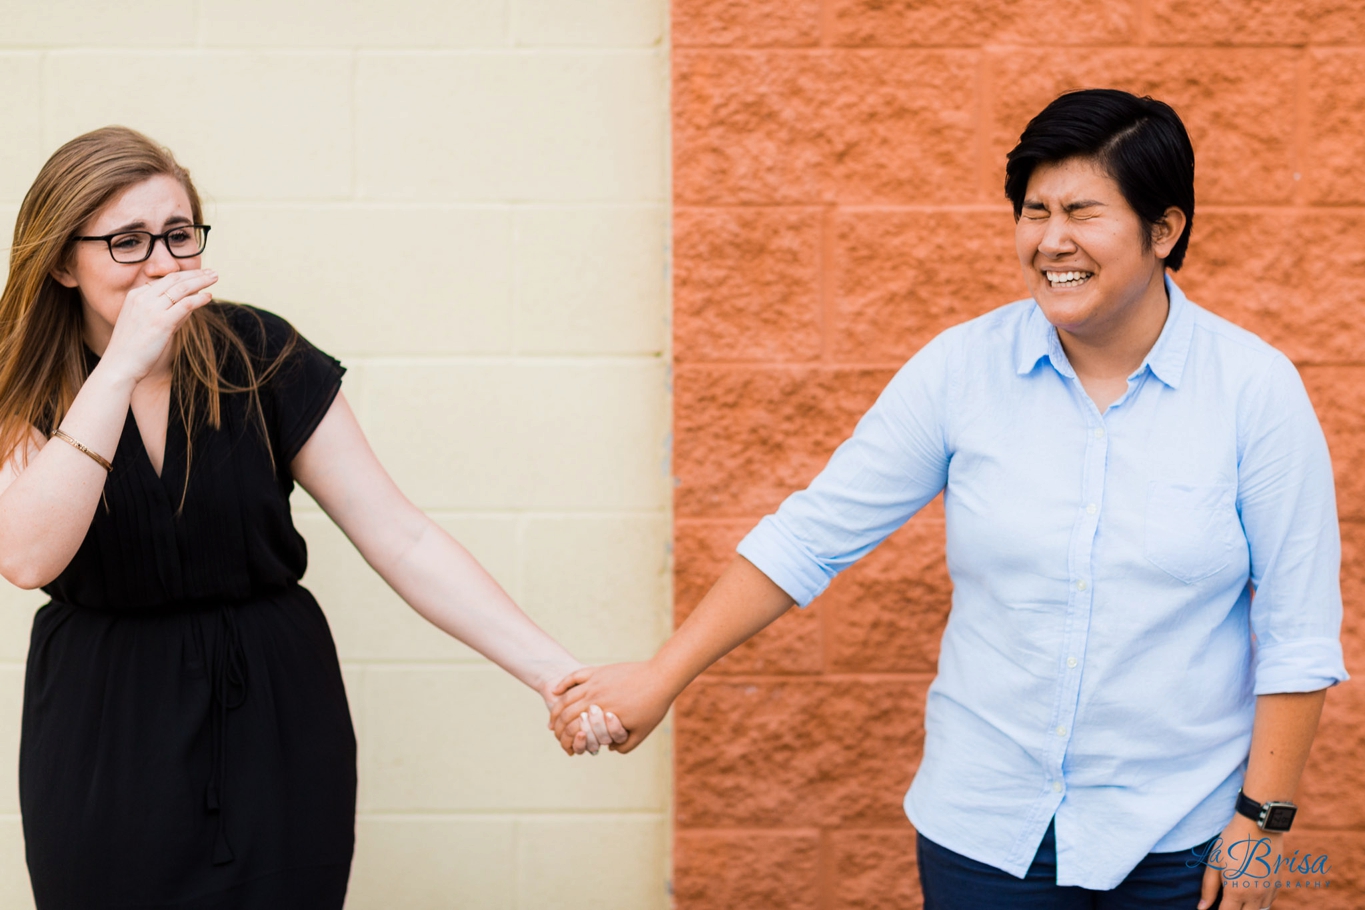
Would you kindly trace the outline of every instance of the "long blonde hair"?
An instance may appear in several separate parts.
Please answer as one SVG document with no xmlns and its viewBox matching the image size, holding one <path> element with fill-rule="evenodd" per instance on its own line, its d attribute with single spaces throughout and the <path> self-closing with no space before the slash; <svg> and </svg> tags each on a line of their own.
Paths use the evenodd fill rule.
<svg viewBox="0 0 1365 910">
<path fill-rule="evenodd" d="M 22 451 L 33 426 L 48 435 L 66 414 L 87 376 L 80 290 L 63 286 L 51 276 L 72 256 L 73 238 L 96 212 L 129 187 L 156 176 L 169 175 L 179 182 L 190 200 L 194 223 L 202 223 L 202 203 L 188 173 L 167 150 L 136 130 L 113 125 L 81 135 L 62 146 L 47 160 L 22 202 L 15 227 L 7 281 L 0 299 L 0 464 Z M 200 419 L 216 429 L 221 426 L 221 393 L 245 393 L 251 397 L 250 408 L 269 448 L 258 390 L 284 360 L 296 341 L 296 337 L 258 374 L 250 353 L 219 307 L 203 307 L 191 314 L 173 337 L 172 382 L 188 442 Z M 223 378 L 230 357 L 240 361 L 246 381 L 238 385 Z"/>
</svg>

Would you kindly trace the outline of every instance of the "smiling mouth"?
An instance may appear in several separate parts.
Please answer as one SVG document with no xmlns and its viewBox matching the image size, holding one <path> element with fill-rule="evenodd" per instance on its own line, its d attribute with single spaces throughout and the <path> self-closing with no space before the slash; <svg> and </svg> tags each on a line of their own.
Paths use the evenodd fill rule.
<svg viewBox="0 0 1365 910">
<path fill-rule="evenodd" d="M 1069 288 L 1081 286 L 1095 274 L 1087 271 L 1073 270 L 1071 271 L 1045 271 L 1044 274 L 1052 288 Z"/>
</svg>

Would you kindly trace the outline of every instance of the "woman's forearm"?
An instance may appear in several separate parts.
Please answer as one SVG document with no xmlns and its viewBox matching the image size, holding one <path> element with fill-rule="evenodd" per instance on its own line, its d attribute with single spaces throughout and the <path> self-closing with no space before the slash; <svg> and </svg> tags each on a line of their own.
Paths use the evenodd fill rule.
<svg viewBox="0 0 1365 910">
<path fill-rule="evenodd" d="M 1313 692 L 1262 695 L 1257 698 L 1252 740 L 1243 791 L 1257 802 L 1292 801 L 1308 757 L 1324 703 L 1326 689 Z"/>
<path fill-rule="evenodd" d="M 794 605 L 796 601 L 744 557 L 736 556 L 699 604 L 650 662 L 666 681 L 674 699 L 694 679 L 712 664 L 769 625 Z"/>
<path fill-rule="evenodd" d="M 12 479 L 0 494 L 0 574 L 22 588 L 35 588 L 52 581 L 69 564 L 85 537 L 107 479 L 107 472 L 86 454 L 56 438 L 38 449 L 36 441 L 28 445 L 28 462 L 20 471 L 12 461 L 5 471 Z M 88 377 L 59 428 L 111 462 L 125 423 L 135 382 L 101 363 Z"/>
<path fill-rule="evenodd" d="M 410 546 L 390 559 L 371 561 L 375 569 L 403 599 L 427 620 L 497 664 L 523 683 L 545 695 L 558 680 L 582 665 L 570 653 L 531 620 L 468 551 L 438 525 L 413 507 L 414 516 L 407 520 L 421 524 Z"/>
</svg>

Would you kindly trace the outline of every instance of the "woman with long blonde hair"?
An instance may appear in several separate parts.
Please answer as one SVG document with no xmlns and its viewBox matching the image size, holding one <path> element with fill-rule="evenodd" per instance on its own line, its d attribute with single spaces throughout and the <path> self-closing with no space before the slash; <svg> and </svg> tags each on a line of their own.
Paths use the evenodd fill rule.
<svg viewBox="0 0 1365 910">
<path fill-rule="evenodd" d="M 46 162 L 19 211 L 0 319 L 0 572 L 20 588 L 43 588 L 53 599 L 34 616 L 24 697 L 19 785 L 28 863 L 38 908 L 339 908 L 343 903 L 354 841 L 355 743 L 335 649 L 322 611 L 299 582 L 307 552 L 291 521 L 288 498 L 295 481 L 307 490 L 381 576 L 425 618 L 493 660 L 554 705 L 553 685 L 581 665 L 523 614 L 468 553 L 405 498 L 377 462 L 340 390 L 343 368 L 267 311 L 212 300 L 217 275 L 200 262 L 209 231 L 194 184 L 169 152 L 134 130 L 112 126 L 73 139 Z M 616 721 L 594 715 L 579 748 L 627 736 Z"/>
</svg>

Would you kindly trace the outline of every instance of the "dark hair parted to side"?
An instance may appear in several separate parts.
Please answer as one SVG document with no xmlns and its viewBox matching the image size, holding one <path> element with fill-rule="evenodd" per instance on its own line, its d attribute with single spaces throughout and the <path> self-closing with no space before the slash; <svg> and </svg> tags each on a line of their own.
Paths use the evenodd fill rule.
<svg viewBox="0 0 1365 910">
<path fill-rule="evenodd" d="M 1111 89 L 1092 89 L 1065 93 L 1054 100 L 1027 124 L 1016 147 L 1007 155 L 1005 191 L 1013 206 L 1016 221 L 1021 215 L 1029 179 L 1036 165 L 1080 157 L 1094 159 L 1116 182 L 1126 200 L 1149 230 L 1174 205 L 1186 215 L 1185 229 L 1165 261 L 1165 266 L 1174 272 L 1182 266 L 1194 217 L 1194 152 L 1182 121 L 1170 106 L 1158 100 Z M 1150 245 L 1150 233 L 1144 232 L 1144 242 Z"/>
</svg>

